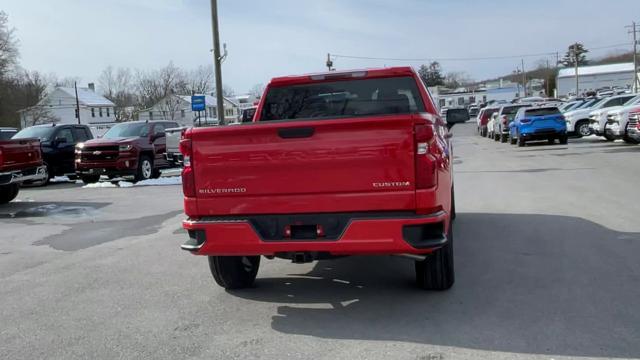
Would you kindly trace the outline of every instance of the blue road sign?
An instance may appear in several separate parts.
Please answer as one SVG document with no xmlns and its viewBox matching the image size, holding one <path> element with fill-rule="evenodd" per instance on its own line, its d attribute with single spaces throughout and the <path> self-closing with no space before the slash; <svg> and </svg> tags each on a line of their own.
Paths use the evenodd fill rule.
<svg viewBox="0 0 640 360">
<path fill-rule="evenodd" d="M 191 99 L 192 111 L 204 111 L 206 107 L 205 95 L 199 95 L 197 96 L 192 96 Z"/>
</svg>

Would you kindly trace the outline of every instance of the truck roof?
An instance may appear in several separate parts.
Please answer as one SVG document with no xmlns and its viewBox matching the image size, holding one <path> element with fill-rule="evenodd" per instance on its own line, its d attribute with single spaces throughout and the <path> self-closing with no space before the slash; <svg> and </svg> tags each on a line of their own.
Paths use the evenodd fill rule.
<svg viewBox="0 0 640 360">
<path fill-rule="evenodd" d="M 322 81 L 343 79 L 350 78 L 358 78 L 362 79 L 401 76 L 413 76 L 415 73 L 411 67 L 407 66 L 401 67 L 373 68 L 322 72 L 278 77 L 273 78 L 270 82 L 271 85 L 278 86 L 294 85 L 296 84 L 309 83 L 315 81 Z"/>
</svg>

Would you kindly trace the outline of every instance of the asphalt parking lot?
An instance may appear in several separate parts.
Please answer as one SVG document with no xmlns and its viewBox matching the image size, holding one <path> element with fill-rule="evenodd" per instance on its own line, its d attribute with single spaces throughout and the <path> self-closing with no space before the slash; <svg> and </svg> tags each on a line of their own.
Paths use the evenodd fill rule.
<svg viewBox="0 0 640 360">
<path fill-rule="evenodd" d="M 283 260 L 263 260 L 255 289 L 227 292 L 214 285 L 205 258 L 192 256 L 178 249 L 186 236 L 181 230 L 181 186 L 157 186 L 83 189 L 80 184 L 66 183 L 22 190 L 16 202 L 0 207 L 0 359 L 76 359 L 97 358 L 176 359 L 180 358 L 269 359 L 482 359 L 604 357 L 631 358 L 640 356 L 640 220 L 637 194 L 640 175 L 640 147 L 590 138 L 570 140 L 569 145 L 532 144 L 522 149 L 476 136 L 474 122 L 454 127 L 455 180 L 458 217 L 454 227 L 457 282 L 449 292 L 424 292 L 413 287 L 413 263 L 396 257 L 355 257 L 296 266 Z"/>
</svg>

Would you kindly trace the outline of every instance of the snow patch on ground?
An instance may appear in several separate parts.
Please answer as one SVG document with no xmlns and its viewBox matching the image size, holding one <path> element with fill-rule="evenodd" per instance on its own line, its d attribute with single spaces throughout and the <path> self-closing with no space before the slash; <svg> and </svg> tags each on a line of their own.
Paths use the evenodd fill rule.
<svg viewBox="0 0 640 360">
<path fill-rule="evenodd" d="M 177 185 L 181 185 L 182 183 L 182 178 L 179 176 L 176 176 L 172 177 L 163 177 L 156 179 L 152 179 L 141 181 L 133 185 L 136 186 L 156 186 Z"/>
<path fill-rule="evenodd" d="M 85 188 L 115 188 L 118 186 L 110 182 L 98 182 L 96 183 L 88 184 L 82 187 Z"/>
<path fill-rule="evenodd" d="M 56 176 L 50 179 L 51 184 L 52 183 L 56 183 L 73 182 L 66 176 Z"/>
<path fill-rule="evenodd" d="M 159 186 L 180 185 L 182 184 L 182 180 L 180 176 L 174 176 L 172 177 L 163 177 L 156 179 L 151 179 L 138 182 L 134 183 L 127 181 L 109 181 L 101 182 L 90 184 L 83 186 L 83 188 L 127 188 L 143 186 Z"/>
</svg>

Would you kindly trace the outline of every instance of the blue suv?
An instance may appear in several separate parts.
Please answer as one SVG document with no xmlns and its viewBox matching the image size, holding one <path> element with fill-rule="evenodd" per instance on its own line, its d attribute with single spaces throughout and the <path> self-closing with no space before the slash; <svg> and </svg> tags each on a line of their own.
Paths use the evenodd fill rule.
<svg viewBox="0 0 640 360">
<path fill-rule="evenodd" d="M 521 147 L 525 146 L 526 142 L 536 140 L 546 140 L 552 145 L 557 138 L 561 144 L 567 144 L 567 133 L 565 119 L 557 107 L 536 107 L 532 108 L 523 108 L 519 109 L 513 121 L 509 124 L 510 138 L 511 145 L 517 144 Z"/>
</svg>

